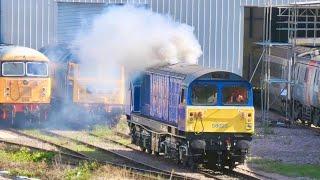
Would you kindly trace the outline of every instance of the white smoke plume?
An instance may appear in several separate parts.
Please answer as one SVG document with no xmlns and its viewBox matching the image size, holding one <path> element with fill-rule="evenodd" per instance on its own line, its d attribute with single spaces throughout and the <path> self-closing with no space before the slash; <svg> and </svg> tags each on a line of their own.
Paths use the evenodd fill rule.
<svg viewBox="0 0 320 180">
<path fill-rule="evenodd" d="M 100 67 L 104 67 L 106 72 L 110 71 L 116 67 L 123 66 L 127 72 L 142 70 L 147 67 L 164 62 L 175 63 L 181 61 L 192 63 L 197 63 L 197 59 L 202 55 L 201 47 L 198 42 L 193 33 L 193 27 L 186 24 L 180 24 L 175 22 L 168 16 L 161 15 L 144 8 L 138 8 L 131 5 L 111 7 L 102 15 L 98 17 L 93 21 L 92 28 L 89 32 L 81 33 L 72 45 L 77 49 L 77 54 L 84 67 L 94 71 L 95 67 L 91 65 L 96 65 Z"/>
</svg>

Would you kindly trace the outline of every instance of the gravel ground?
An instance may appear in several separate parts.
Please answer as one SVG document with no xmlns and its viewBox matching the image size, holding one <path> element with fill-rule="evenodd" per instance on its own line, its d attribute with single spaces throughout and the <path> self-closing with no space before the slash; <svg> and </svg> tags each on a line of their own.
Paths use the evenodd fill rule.
<svg viewBox="0 0 320 180">
<path fill-rule="evenodd" d="M 265 125 L 263 127 L 259 117 L 261 112 L 256 111 L 256 134 L 253 139 L 252 144 L 251 152 L 251 156 L 256 157 L 279 161 L 286 163 L 301 164 L 320 164 L 320 133 L 301 127 L 293 125 L 287 128 L 283 127 L 273 127 L 266 130 Z M 270 118 L 275 119 L 281 118 L 281 116 L 274 113 L 270 113 Z"/>
</svg>

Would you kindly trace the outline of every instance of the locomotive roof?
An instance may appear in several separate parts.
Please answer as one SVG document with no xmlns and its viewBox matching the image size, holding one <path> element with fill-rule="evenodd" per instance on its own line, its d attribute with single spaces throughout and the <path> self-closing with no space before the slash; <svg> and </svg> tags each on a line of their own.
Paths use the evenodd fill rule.
<svg viewBox="0 0 320 180">
<path fill-rule="evenodd" d="M 4 44 L 0 45 L 0 61 L 20 61 L 24 60 L 37 61 L 49 61 L 49 60 L 45 55 L 38 51 L 34 49 L 26 47 L 10 45 L 2 45 Z"/>
<path fill-rule="evenodd" d="M 219 69 L 208 68 L 195 64 L 191 64 L 180 62 L 181 63 L 171 64 L 165 64 L 154 66 L 148 69 L 147 68 L 147 72 L 152 73 L 165 75 L 169 76 L 173 76 L 184 80 L 184 85 L 188 85 L 193 81 L 197 79 L 202 78 L 203 80 L 214 79 L 219 79 L 240 80 L 244 80 L 242 77 L 234 73 Z"/>
</svg>

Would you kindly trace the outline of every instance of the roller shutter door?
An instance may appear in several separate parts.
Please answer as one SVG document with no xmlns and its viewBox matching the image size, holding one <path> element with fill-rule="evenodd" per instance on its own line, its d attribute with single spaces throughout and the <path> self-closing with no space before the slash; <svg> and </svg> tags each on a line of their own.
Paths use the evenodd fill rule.
<svg viewBox="0 0 320 180">
<path fill-rule="evenodd" d="M 59 2 L 61 3 L 57 3 L 58 8 L 57 9 L 57 15 L 58 13 L 57 22 L 57 39 L 58 43 L 70 43 L 77 36 L 80 31 L 82 32 L 89 29 L 91 26 L 94 17 L 100 14 L 105 10 L 108 5 L 103 3 L 63 3 Z"/>
</svg>

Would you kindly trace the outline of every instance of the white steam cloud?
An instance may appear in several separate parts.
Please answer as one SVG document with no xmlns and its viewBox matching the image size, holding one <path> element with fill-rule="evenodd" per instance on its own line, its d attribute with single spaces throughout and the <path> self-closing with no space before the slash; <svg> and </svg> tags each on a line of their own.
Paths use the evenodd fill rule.
<svg viewBox="0 0 320 180">
<path fill-rule="evenodd" d="M 197 63 L 197 59 L 202 55 L 201 47 L 198 42 L 193 33 L 193 27 L 185 24 L 176 23 L 168 16 L 164 16 L 153 12 L 144 8 L 138 8 L 131 5 L 111 7 L 102 15 L 98 17 L 93 21 L 93 25 L 89 32 L 81 33 L 72 45 L 78 50 L 76 52 L 85 69 L 88 68 L 92 72 L 95 68 L 92 64 L 105 68 L 105 71 L 110 71 L 116 67 L 123 66 L 127 72 L 141 70 L 150 66 L 164 62 L 173 63 L 182 62 Z"/>
</svg>

